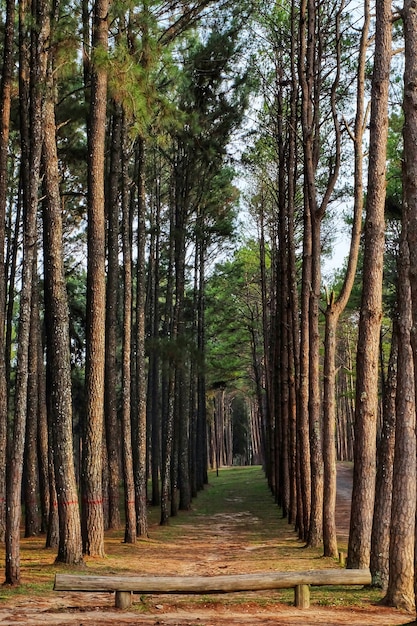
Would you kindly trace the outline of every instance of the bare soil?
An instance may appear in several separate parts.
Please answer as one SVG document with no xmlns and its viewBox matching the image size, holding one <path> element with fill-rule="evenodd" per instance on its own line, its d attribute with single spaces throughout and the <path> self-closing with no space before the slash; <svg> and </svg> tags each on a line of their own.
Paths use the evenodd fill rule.
<svg viewBox="0 0 417 626">
<path fill-rule="evenodd" d="M 29 561 L 24 583 L 33 580 L 48 581 L 44 591 L 26 591 L 26 595 L 11 593 L 0 597 L 0 626 L 22 626 L 107 626 L 111 625 L 160 626 L 302 626 L 310 624 L 332 626 L 361 626 L 415 624 L 415 616 L 379 605 L 375 591 L 329 588 L 324 591 L 313 589 L 311 595 L 311 608 L 302 610 L 293 607 L 293 591 L 229 594 L 221 596 L 135 596 L 132 608 L 123 612 L 114 608 L 114 595 L 105 593 L 60 593 L 52 591 L 53 572 L 66 570 L 52 565 L 54 553 L 43 550 L 44 560 L 39 560 L 41 541 L 35 543 L 23 540 L 22 559 Z M 181 513 L 171 526 L 161 529 L 156 520 L 150 524 L 150 537 L 131 547 L 120 542 L 120 533 L 108 534 L 106 541 L 107 559 L 87 559 L 88 573 L 108 574 L 211 575 L 230 573 L 245 573 L 275 569 L 287 570 L 338 567 L 336 561 L 322 558 L 319 550 L 306 549 L 298 540 L 292 528 L 280 519 L 274 503 L 270 503 L 270 518 L 278 527 L 276 535 L 266 532 L 267 522 L 256 509 L 249 509 L 243 492 L 229 494 L 230 510 L 209 514 L 205 511 L 198 515 L 198 508 L 203 503 L 199 496 L 191 514 Z M 337 526 L 341 550 L 346 549 L 349 526 L 351 483 L 351 465 L 342 463 L 338 469 Z M 207 490 L 216 489 L 215 476 Z"/>
</svg>

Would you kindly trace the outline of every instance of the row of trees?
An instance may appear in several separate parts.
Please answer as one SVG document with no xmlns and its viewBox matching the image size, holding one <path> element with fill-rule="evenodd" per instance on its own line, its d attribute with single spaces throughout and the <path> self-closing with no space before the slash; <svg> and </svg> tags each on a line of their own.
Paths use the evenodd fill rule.
<svg viewBox="0 0 417 626">
<path fill-rule="evenodd" d="M 265 392 L 264 410 L 266 467 L 268 480 L 285 514 L 309 546 L 324 545 L 324 555 L 337 556 L 335 519 L 336 455 L 351 446 L 346 421 L 340 422 L 340 407 L 336 409 L 336 380 L 343 384 L 337 368 L 353 369 L 348 350 L 341 359 L 342 336 L 338 332 L 341 317 L 358 325 L 355 335 L 354 474 L 348 567 L 371 567 L 374 583 L 385 587 L 387 604 L 415 609 L 414 580 L 415 512 L 415 460 L 414 289 L 415 221 L 414 168 L 415 157 L 410 144 L 416 118 L 412 111 L 415 71 L 412 47 L 415 40 L 414 12 L 408 2 L 395 14 L 390 2 L 351 4 L 335 1 L 320 3 L 308 1 L 264 10 L 257 25 L 265 41 L 263 73 L 264 107 L 262 122 L 263 132 L 247 156 L 256 190 L 250 199 L 258 227 L 259 265 L 262 304 L 263 374 L 261 387 Z M 322 290 L 321 259 L 334 223 L 333 206 L 350 200 L 351 245 L 346 267 L 333 289 Z M 357 318 L 348 304 L 356 281 L 360 279 L 360 302 Z M 404 125 L 404 154 L 401 150 L 402 138 L 387 126 L 389 118 Z M 394 63 L 393 37 L 406 50 L 399 63 Z M 383 308 L 383 289 L 392 294 Z M 392 226 L 386 239 L 386 217 Z M 404 87 L 396 101 L 398 82 Z M 393 134 L 398 145 L 392 150 Z"/>
<path fill-rule="evenodd" d="M 371 567 L 375 583 L 387 588 L 387 602 L 413 609 L 415 486 L 414 314 L 415 310 L 414 79 L 414 15 L 411 1 L 396 16 L 389 1 L 346 3 L 342 0 L 301 0 L 280 4 L 199 0 L 194 3 L 22 0 L 3 6 L 0 150 L 0 235 L 5 254 L 0 263 L 0 346 L 6 357 L 0 368 L 0 460 L 1 532 L 6 542 L 6 583 L 20 582 L 19 537 L 23 494 L 26 534 L 47 531 L 47 545 L 57 547 L 57 562 L 81 564 L 84 554 L 104 556 L 104 530 L 121 526 L 120 486 L 123 482 L 123 516 L 126 543 L 147 535 L 147 502 L 160 506 L 162 525 L 190 502 L 207 481 L 207 469 L 232 462 L 264 462 L 268 482 L 282 510 L 309 546 L 323 545 L 325 555 L 337 556 L 335 517 L 336 458 L 355 458 L 354 484 L 348 566 Z M 321 267 L 341 202 L 351 206 L 351 246 L 346 268 L 323 297 Z M 381 332 L 386 209 L 389 203 L 402 223 L 400 238 L 389 243 L 399 261 L 390 265 L 396 289 L 383 342 Z M 245 177 L 252 238 L 230 258 L 223 260 L 235 233 L 239 194 L 234 184 L 236 157 L 240 158 L 239 176 Z M 404 102 L 391 116 L 392 31 L 405 45 Z M 404 166 L 398 171 L 399 150 L 387 154 L 389 117 L 404 129 Z M 354 281 L 360 290 L 360 304 L 352 310 Z M 387 186 L 386 159 L 397 184 Z"/>
<path fill-rule="evenodd" d="M 211 251 L 231 237 L 237 197 L 227 151 L 228 142 L 242 120 L 251 85 L 241 55 L 241 35 L 247 12 L 243 3 L 237 12 L 231 4 L 175 3 L 45 2 L 30 2 L 9 3 L 3 8 L 4 36 L 3 41 L 1 167 L 2 240 L 6 251 L 0 277 L 2 289 L 1 347 L 7 357 L 1 375 L 1 499 L 0 529 L 6 543 L 6 583 L 15 585 L 20 579 L 19 546 L 22 496 L 25 503 L 25 534 L 47 531 L 47 546 L 57 546 L 57 562 L 81 564 L 84 554 L 104 556 L 104 528 L 121 526 L 120 481 L 124 484 L 125 541 L 147 535 L 147 499 L 161 506 L 161 525 L 180 508 L 189 508 L 192 496 L 207 482 L 208 459 L 218 456 L 219 439 L 208 430 L 204 354 L 204 290 L 206 266 Z M 204 19 L 204 31 L 196 28 L 197 20 Z M 152 478 L 152 494 L 148 494 L 148 477 Z"/>
</svg>

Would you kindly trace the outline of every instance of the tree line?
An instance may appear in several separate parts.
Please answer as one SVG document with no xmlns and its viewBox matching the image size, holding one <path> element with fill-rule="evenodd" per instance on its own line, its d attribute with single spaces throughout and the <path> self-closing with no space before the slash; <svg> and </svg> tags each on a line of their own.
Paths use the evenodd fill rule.
<svg viewBox="0 0 417 626">
<path fill-rule="evenodd" d="M 123 526 L 126 543 L 148 534 L 147 503 L 160 507 L 160 524 L 187 507 L 207 482 L 207 469 L 235 463 L 262 463 L 272 492 L 286 517 L 309 546 L 323 545 L 325 556 L 337 556 L 335 517 L 336 458 L 355 460 L 348 567 L 371 567 L 374 583 L 386 588 L 386 602 L 414 610 L 415 478 L 415 230 L 415 17 L 411 1 L 394 10 L 389 1 L 301 0 L 274 4 L 259 2 L 156 2 L 9 0 L 1 7 L 2 39 L 0 175 L 0 345 L 6 357 L 0 361 L 0 530 L 6 544 L 6 584 L 20 583 L 19 543 L 23 501 L 25 534 L 46 532 L 46 545 L 57 549 L 57 562 L 82 564 L 84 554 L 104 556 L 104 530 Z M 345 267 L 323 288 L 322 257 L 330 250 L 339 206 L 349 208 L 350 251 Z M 242 204 L 247 210 L 244 240 L 237 238 Z"/>
</svg>

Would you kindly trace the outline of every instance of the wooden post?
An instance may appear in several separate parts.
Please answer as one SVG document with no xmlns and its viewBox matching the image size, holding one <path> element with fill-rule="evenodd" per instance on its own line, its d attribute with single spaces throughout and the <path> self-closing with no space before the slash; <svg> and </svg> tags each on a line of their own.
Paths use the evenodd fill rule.
<svg viewBox="0 0 417 626">
<path fill-rule="evenodd" d="M 305 584 L 300 585 L 296 585 L 294 589 L 295 589 L 295 599 L 294 603 L 297 608 L 309 608 L 310 604 L 310 590 L 309 585 Z"/>
<path fill-rule="evenodd" d="M 339 564 L 343 567 L 345 567 L 346 563 L 346 559 L 345 554 L 343 551 L 340 551 L 339 554 Z"/>
<path fill-rule="evenodd" d="M 115 604 L 116 608 L 122 609 L 126 609 L 131 607 L 133 593 L 130 591 L 116 591 L 115 594 Z"/>
</svg>

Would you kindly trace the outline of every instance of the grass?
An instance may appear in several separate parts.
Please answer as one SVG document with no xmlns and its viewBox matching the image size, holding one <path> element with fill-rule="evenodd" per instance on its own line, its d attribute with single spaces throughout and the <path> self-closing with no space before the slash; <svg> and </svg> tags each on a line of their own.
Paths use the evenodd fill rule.
<svg viewBox="0 0 417 626">
<path fill-rule="evenodd" d="M 164 527 L 159 526 L 159 507 L 149 509 L 149 538 L 140 539 L 135 545 L 123 544 L 123 530 L 107 532 L 105 538 L 106 557 L 102 559 L 86 557 L 85 574 L 120 574 L 127 573 L 148 574 L 191 574 L 195 572 L 211 575 L 230 573 L 245 573 L 268 570 L 296 570 L 338 567 L 336 560 L 322 557 L 322 549 L 306 549 L 293 529 L 282 516 L 268 488 L 261 469 L 257 467 L 220 469 L 218 476 L 214 471 L 209 476 L 209 485 L 194 499 L 191 511 L 182 511 Z M 21 539 L 21 565 L 22 585 L 16 588 L 0 588 L 0 601 L 5 602 L 21 596 L 53 596 L 53 580 L 56 572 L 81 572 L 78 568 L 54 564 L 55 550 L 44 549 L 44 537 Z M 293 590 L 283 590 L 279 592 L 246 593 L 206 596 L 175 596 L 175 606 L 198 606 L 218 604 L 239 605 L 256 603 L 259 607 L 278 602 L 293 604 Z M 336 587 L 328 588 L 313 588 L 311 599 L 313 604 L 324 606 L 361 606 L 379 601 L 381 594 L 378 590 Z M 133 605 L 140 611 L 146 611 L 147 607 L 161 602 L 156 596 Z M 0 547 L 0 557 L 4 564 L 4 548 Z"/>
</svg>

